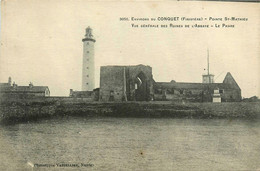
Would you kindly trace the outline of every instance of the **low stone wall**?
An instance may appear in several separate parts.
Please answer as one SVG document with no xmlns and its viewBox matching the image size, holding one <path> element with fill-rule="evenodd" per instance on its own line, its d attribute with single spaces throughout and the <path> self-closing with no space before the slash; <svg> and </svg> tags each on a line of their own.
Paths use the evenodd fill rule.
<svg viewBox="0 0 260 171">
<path fill-rule="evenodd" d="M 188 105 L 191 107 L 196 107 L 203 111 L 206 114 L 210 114 L 213 116 L 224 117 L 228 116 L 229 117 L 235 117 L 252 118 L 256 118 L 260 119 L 260 103 L 258 102 L 228 102 L 224 103 L 189 103 Z"/>
<path fill-rule="evenodd" d="M 14 102 L 10 103 L 1 103 L 0 108 L 0 121 L 6 121 L 4 120 L 11 121 L 15 121 L 13 122 L 27 120 L 32 120 L 54 116 L 56 115 L 56 109 L 57 105 L 53 103 L 47 102 L 37 102 L 27 103 Z"/>
<path fill-rule="evenodd" d="M 13 102 L 22 103 L 26 103 L 28 104 L 38 102 L 38 103 L 43 102 L 41 103 L 51 102 L 56 103 L 54 102 L 61 103 L 76 103 L 89 102 L 93 102 L 93 101 L 92 97 L 79 98 L 77 97 L 70 97 L 64 96 L 66 97 L 60 96 L 52 96 L 48 97 L 41 97 L 23 98 L 3 98 L 1 99 L 0 97 L 0 104 L 3 103 L 15 103 Z"/>
<path fill-rule="evenodd" d="M 82 100 L 51 100 L 47 98 L 45 101 L 31 101 L 15 102 L 5 101 L 0 103 L 0 121 L 8 121 L 31 120 L 56 116 L 66 116 L 109 117 L 162 117 L 185 118 L 235 118 L 260 119 L 260 103 L 246 103 L 242 102 L 232 103 L 190 103 L 182 104 L 184 103 L 162 102 L 130 102 L 114 103 L 90 102 Z"/>
</svg>

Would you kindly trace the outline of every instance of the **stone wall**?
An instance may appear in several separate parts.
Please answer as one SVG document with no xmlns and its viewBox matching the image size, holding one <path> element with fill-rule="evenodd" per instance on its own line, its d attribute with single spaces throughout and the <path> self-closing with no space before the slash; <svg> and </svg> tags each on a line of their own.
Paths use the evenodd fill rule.
<svg viewBox="0 0 260 171">
<path fill-rule="evenodd" d="M 122 101 L 123 96 L 124 84 L 124 67 L 122 66 L 107 66 L 105 67 L 101 67 L 100 70 L 100 92 L 99 99 L 101 101 Z M 113 99 L 110 98 L 114 97 L 113 98 Z"/>
<path fill-rule="evenodd" d="M 163 101 L 163 100 L 170 101 L 183 101 L 183 100 L 187 102 L 212 102 L 212 97 L 215 89 L 220 89 L 224 91 L 220 94 L 222 101 L 223 102 L 237 102 L 241 101 L 241 90 L 239 89 L 233 88 L 229 85 L 224 83 L 213 83 L 209 84 L 197 83 L 180 83 L 172 82 L 174 83 L 167 82 L 165 83 L 155 83 L 154 96 L 154 100 Z"/>
<path fill-rule="evenodd" d="M 226 89 L 225 88 L 224 93 L 220 94 L 221 96 L 222 102 L 237 102 L 241 101 L 241 90 L 233 89 Z"/>
<path fill-rule="evenodd" d="M 0 120 L 4 122 L 7 121 L 18 121 L 35 120 L 48 117 L 61 116 L 82 116 L 91 117 L 95 116 L 100 117 L 161 117 L 184 118 L 237 118 L 256 119 L 260 119 L 260 103 L 255 102 L 249 103 L 242 102 L 226 103 L 177 103 L 162 101 L 164 102 L 125 102 L 121 103 L 113 102 L 108 103 L 80 101 L 68 101 L 61 99 L 58 101 L 48 101 L 36 102 L 37 101 L 31 102 L 0 102 Z"/>
<path fill-rule="evenodd" d="M 2 104 L 6 102 L 7 103 L 29 103 L 27 104 L 34 103 L 47 103 L 45 102 L 52 103 L 76 103 L 87 102 L 91 102 L 93 101 L 93 97 L 85 98 L 69 97 L 55 96 L 51 96 L 49 97 L 41 97 L 23 98 L 0 98 L 0 105 L 2 102 Z"/>
<path fill-rule="evenodd" d="M 153 85 L 152 68 L 148 66 L 140 65 L 136 65 L 138 66 L 105 66 L 101 67 L 100 72 L 100 101 L 124 101 L 126 96 L 128 101 L 132 101 L 136 100 L 135 97 L 135 84 L 138 76 L 142 75 L 144 80 L 143 79 L 145 86 L 146 84 L 145 92 L 142 92 L 148 97 L 144 97 L 144 100 L 148 100 L 151 93 L 152 95 L 153 91 Z"/>
<path fill-rule="evenodd" d="M 13 92 L 9 91 L 11 92 L 5 93 L 0 92 L 0 98 L 24 98 L 39 97 L 43 97 L 45 96 L 45 92 L 19 92 L 15 91 Z"/>
</svg>

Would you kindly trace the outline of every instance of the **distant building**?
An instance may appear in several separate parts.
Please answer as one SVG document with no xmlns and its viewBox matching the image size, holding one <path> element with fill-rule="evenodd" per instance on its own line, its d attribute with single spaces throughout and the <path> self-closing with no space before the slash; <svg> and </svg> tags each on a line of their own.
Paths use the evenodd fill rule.
<svg viewBox="0 0 260 171">
<path fill-rule="evenodd" d="M 207 61 L 207 74 L 202 75 L 202 83 L 187 83 L 171 81 L 172 82 L 156 82 L 154 85 L 154 100 L 165 100 L 178 101 L 201 102 L 234 102 L 241 101 L 241 90 L 233 77 L 230 72 L 227 73 L 222 83 L 214 83 L 214 75 L 210 73 L 209 52 L 208 50 Z"/>
<path fill-rule="evenodd" d="M 70 97 L 83 98 L 91 98 L 93 93 L 93 91 L 73 91 L 73 89 L 70 89 L 70 96 L 69 94 Z"/>
<path fill-rule="evenodd" d="M 223 83 L 206 83 L 189 83 L 172 81 L 170 82 L 154 82 L 152 74 L 152 68 L 149 66 L 139 65 L 134 66 L 102 66 L 100 70 L 100 88 L 99 101 L 146 101 L 153 100 L 162 101 L 166 100 L 173 101 L 178 101 L 201 102 L 213 102 L 213 98 L 215 95 L 215 102 L 228 102 L 241 101 L 241 90 L 232 75 L 228 72 L 223 82 Z"/>
<path fill-rule="evenodd" d="M 24 98 L 39 97 L 43 97 L 50 96 L 50 92 L 48 87 L 46 86 L 35 86 L 31 83 L 30 82 L 29 86 L 18 86 L 18 85 L 14 83 L 11 86 L 11 79 L 9 76 L 8 83 L 0 83 L 0 97 L 5 98 Z"/>
<path fill-rule="evenodd" d="M 225 77 L 225 78 L 222 83 L 187 83 L 171 81 L 172 82 L 156 82 L 154 86 L 154 99 L 157 100 L 169 100 L 178 101 L 183 100 L 197 102 L 212 102 L 213 98 L 214 90 L 219 90 L 220 98 L 221 98 L 221 102 L 230 102 L 241 101 L 241 90 L 240 88 L 233 77 L 232 77 L 231 73 L 228 72 Z"/>
<path fill-rule="evenodd" d="M 241 101 L 246 102 L 260 102 L 260 100 L 257 96 L 253 96 L 249 98 L 243 98 L 243 100 Z"/>
<path fill-rule="evenodd" d="M 70 89 L 70 93 L 69 97 L 76 98 L 85 98 L 90 100 L 91 101 L 98 101 L 99 99 L 99 88 L 97 88 L 92 91 L 75 91 L 72 89 Z"/>
</svg>

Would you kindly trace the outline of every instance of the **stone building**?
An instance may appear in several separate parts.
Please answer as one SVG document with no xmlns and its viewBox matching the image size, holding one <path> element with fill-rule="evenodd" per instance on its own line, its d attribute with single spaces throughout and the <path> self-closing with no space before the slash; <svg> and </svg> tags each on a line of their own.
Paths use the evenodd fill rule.
<svg viewBox="0 0 260 171">
<path fill-rule="evenodd" d="M 76 98 L 84 98 L 89 100 L 90 101 L 98 101 L 99 99 L 99 88 L 97 88 L 92 91 L 75 91 L 72 89 L 70 89 L 70 92 L 69 97 Z"/>
<path fill-rule="evenodd" d="M 241 90 L 232 75 L 228 72 L 225 77 L 222 83 L 214 83 L 214 79 L 209 82 L 195 83 L 176 82 L 174 80 L 170 82 L 155 82 L 153 78 L 152 72 L 152 68 L 149 66 L 139 65 L 134 66 L 102 66 L 100 70 L 100 88 L 99 101 L 147 101 L 151 100 L 158 101 L 174 101 L 179 102 L 183 101 L 192 102 L 213 102 L 214 93 L 221 95 L 218 98 L 218 102 L 230 102 L 241 101 Z"/>
<path fill-rule="evenodd" d="M 50 91 L 48 87 L 46 86 L 35 86 L 31 83 L 30 82 L 29 86 L 19 86 L 16 84 L 15 83 L 11 84 L 11 79 L 9 76 L 8 83 L 0 83 L 0 97 L 3 98 L 26 98 L 39 97 L 43 97 L 50 96 Z"/>
<path fill-rule="evenodd" d="M 147 101 L 152 99 L 153 95 L 153 85 L 154 83 L 152 73 L 152 68 L 149 66 L 139 65 L 134 66 L 102 66 L 100 69 L 100 89 L 99 100 L 102 101 Z"/>
<path fill-rule="evenodd" d="M 225 77 L 225 78 L 222 83 L 187 83 L 171 81 L 172 82 L 156 82 L 154 85 L 154 100 L 164 100 L 181 101 L 186 100 L 184 101 L 197 102 L 212 102 L 213 98 L 214 90 L 219 92 L 221 99 L 222 102 L 228 102 L 241 101 L 241 90 L 232 75 L 228 72 Z"/>
</svg>

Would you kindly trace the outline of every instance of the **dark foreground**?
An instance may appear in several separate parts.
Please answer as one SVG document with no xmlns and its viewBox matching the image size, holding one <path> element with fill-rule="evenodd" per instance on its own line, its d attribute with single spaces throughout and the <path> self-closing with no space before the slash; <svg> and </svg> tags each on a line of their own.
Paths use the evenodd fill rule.
<svg viewBox="0 0 260 171">
<path fill-rule="evenodd" d="M 19 101 L 14 102 L 10 101 L 2 101 L 0 104 L 0 119 L 2 123 L 36 120 L 58 116 L 72 116 L 95 117 L 130 117 L 141 118 L 139 117 L 148 118 L 199 118 L 203 119 L 212 118 L 236 118 L 251 119 L 255 120 L 260 118 L 260 102 L 245 102 L 223 103 L 175 103 L 167 101 L 163 102 L 130 102 L 112 103 L 90 102 L 72 101 L 68 102 L 64 101 Z"/>
<path fill-rule="evenodd" d="M 160 170 L 164 171 L 177 170 L 231 170 L 235 171 L 242 170 L 256 170 L 260 168 L 259 146 L 260 148 L 259 133 L 260 125 L 259 120 L 256 121 L 240 119 L 199 119 L 155 118 L 138 118 L 84 117 L 61 116 L 51 119 L 43 119 L 39 121 L 12 125 L 0 125 L 0 170 L 98 170 L 138 170 L 142 171 L 151 170 Z M 81 163 L 86 165 L 81 167 Z"/>
</svg>

